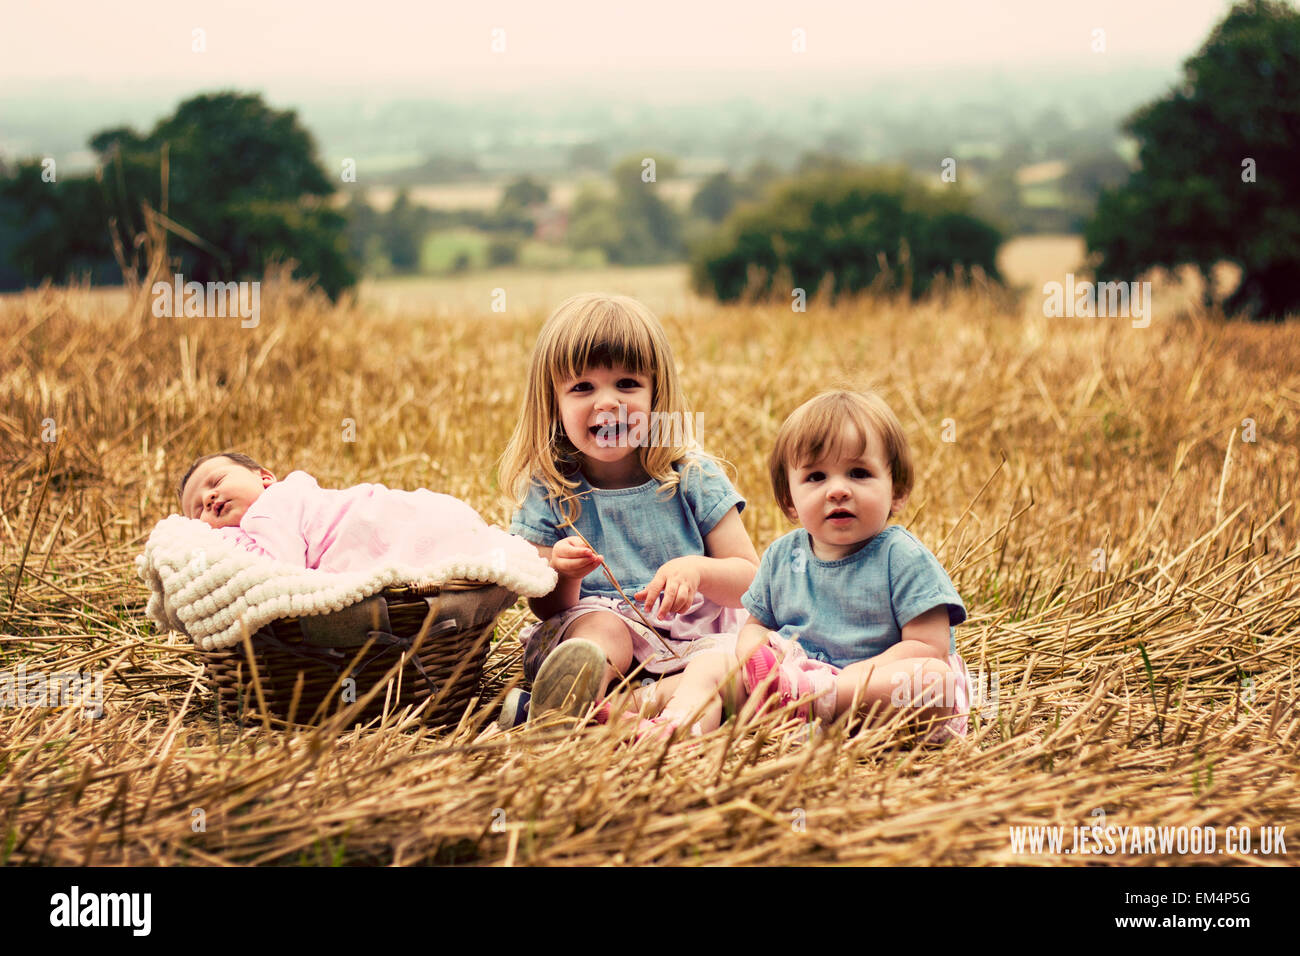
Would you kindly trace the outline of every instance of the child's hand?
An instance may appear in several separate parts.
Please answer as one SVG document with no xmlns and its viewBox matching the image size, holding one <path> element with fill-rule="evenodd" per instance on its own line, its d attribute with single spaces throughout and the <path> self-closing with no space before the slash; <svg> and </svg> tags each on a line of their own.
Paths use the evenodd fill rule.
<svg viewBox="0 0 1300 956">
<path fill-rule="evenodd" d="M 700 572 L 696 559 L 688 556 L 671 560 L 663 565 L 647 587 L 634 596 L 648 610 L 653 607 L 655 599 L 662 593 L 663 599 L 657 617 L 662 620 L 672 614 L 683 613 L 690 609 L 700 584 Z"/>
<path fill-rule="evenodd" d="M 560 575 L 570 578 L 582 578 L 601 565 L 602 557 L 596 554 L 577 536 L 570 536 L 559 541 L 552 549 L 550 556 L 550 565 Z"/>
</svg>

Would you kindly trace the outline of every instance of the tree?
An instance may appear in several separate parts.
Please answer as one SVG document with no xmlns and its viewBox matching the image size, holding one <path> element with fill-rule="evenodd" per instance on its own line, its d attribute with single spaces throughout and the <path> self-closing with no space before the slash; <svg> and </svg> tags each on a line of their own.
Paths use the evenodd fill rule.
<svg viewBox="0 0 1300 956">
<path fill-rule="evenodd" d="M 676 161 L 668 157 L 656 158 L 654 180 L 643 179 L 643 174 L 649 175 L 643 154 L 626 157 L 611 170 L 614 188 L 612 197 L 592 188 L 584 188 L 574 200 L 570 214 L 568 242 L 575 249 L 600 248 L 609 262 L 626 265 L 654 263 L 677 260 L 684 254 L 681 217 L 676 209 L 658 195 L 658 182 L 676 173 Z"/>
<path fill-rule="evenodd" d="M 604 195 L 599 189 L 589 185 L 579 190 L 572 203 L 566 241 L 574 250 L 598 249 L 609 259 L 611 250 L 616 249 L 621 240 L 622 232 L 614 200 Z"/>
<path fill-rule="evenodd" d="M 1001 239 L 997 230 L 970 214 L 968 197 L 953 190 L 931 191 L 900 170 L 856 170 L 850 173 L 822 172 L 775 189 L 766 202 L 738 210 L 713 240 L 698 249 L 691 265 L 695 287 L 728 302 L 746 295 L 788 295 L 792 288 L 804 288 L 810 296 L 826 281 L 833 297 L 883 284 L 918 294 L 925 292 L 936 274 L 955 276 L 959 269 L 979 268 L 992 279 L 999 279 L 994 256 Z"/>
<path fill-rule="evenodd" d="M 691 208 L 692 213 L 705 217 L 715 223 L 720 223 L 725 219 L 737 202 L 739 193 L 737 186 L 730 173 L 724 170 L 709 177 L 700 187 L 692 199 Z"/>
<path fill-rule="evenodd" d="M 535 204 L 545 204 L 549 198 L 549 190 L 544 184 L 534 179 L 530 176 L 525 175 L 516 178 L 505 189 L 499 204 L 499 209 L 513 208 L 518 209 L 524 209 Z"/>
<path fill-rule="evenodd" d="M 93 284 L 110 283 L 121 276 L 109 242 L 107 223 L 111 212 L 105 204 L 101 187 L 91 178 L 61 177 L 50 183 L 43 179 L 41 162 L 34 160 L 20 163 L 0 184 L 0 288 L 17 288 L 38 284 L 47 277 L 60 281 L 87 276 Z"/>
<path fill-rule="evenodd" d="M 778 167 L 764 159 L 759 159 L 753 163 L 745 175 L 740 185 L 741 199 L 752 199 L 759 198 L 769 186 L 781 180 L 782 172 Z"/>
<path fill-rule="evenodd" d="M 379 229 L 393 269 L 399 272 L 413 272 L 419 269 L 424 240 L 433 227 L 432 214 L 427 208 L 411 202 L 407 189 L 401 189 L 387 213 L 379 220 Z"/>
<path fill-rule="evenodd" d="M 368 271 L 378 265 L 377 260 L 381 257 L 388 258 L 381 239 L 377 236 L 380 226 L 381 216 L 366 200 L 364 193 L 358 190 L 353 192 L 344 210 L 347 223 L 345 230 L 350 258 Z"/>
<path fill-rule="evenodd" d="M 531 236 L 535 233 L 535 212 L 532 207 L 546 204 L 549 199 L 549 189 L 545 184 L 526 174 L 515 178 L 504 189 L 495 211 L 491 213 L 484 225 L 487 230 L 496 233 L 499 249 L 512 246 L 517 250 L 520 244 L 517 240 Z"/>
<path fill-rule="evenodd" d="M 293 111 L 277 111 L 264 104 L 259 95 L 231 93 L 198 95 L 180 104 L 173 116 L 163 119 L 144 139 L 125 138 L 130 131 L 111 131 L 113 152 L 138 172 L 127 180 L 126 191 L 113 196 L 116 178 L 104 176 L 111 196 L 127 209 L 137 208 L 143 198 L 158 204 L 160 155 L 164 144 L 168 145 L 168 216 L 207 244 L 176 243 L 183 273 L 199 282 L 259 276 L 271 260 L 296 260 L 296 275 L 311 276 L 332 299 L 355 282 L 355 274 L 346 256 L 345 215 L 327 205 L 335 187 L 318 164 L 314 142 Z M 91 143 L 102 147 L 105 133 Z"/>
<path fill-rule="evenodd" d="M 655 178 L 647 182 L 648 168 L 643 154 L 630 156 L 618 163 L 611 172 L 615 187 L 615 214 L 622 228 L 622 236 L 610 254 L 611 261 L 622 264 L 642 264 L 676 260 L 682 255 L 681 220 L 676 209 L 659 196 L 658 182 L 676 175 L 678 165 L 672 157 L 659 156 L 655 161 Z"/>
<path fill-rule="evenodd" d="M 1140 143 L 1140 168 L 1118 189 L 1104 191 L 1086 231 L 1087 249 L 1099 257 L 1098 280 L 1131 280 L 1152 267 L 1194 266 L 1205 280 L 1206 306 L 1214 305 L 1210 269 L 1220 260 L 1233 261 L 1243 269 L 1240 286 L 1223 305 L 1226 311 L 1279 318 L 1300 308 L 1300 180 L 1293 169 L 1300 150 L 1300 13 L 1283 3 L 1252 0 L 1234 5 L 1197 54 L 1184 63 L 1185 81 L 1180 87 L 1136 112 L 1124 126 Z"/>
<path fill-rule="evenodd" d="M 317 162 L 313 140 L 292 111 L 273 111 L 258 96 L 233 93 L 204 94 L 187 100 L 145 136 L 121 127 L 98 132 L 89 142 L 101 161 L 95 177 L 60 179 L 55 188 L 32 189 L 32 163 L 0 185 L 0 200 L 18 206 L 28 225 L 11 254 L 31 283 L 49 276 L 61 281 L 89 267 L 99 271 L 114 262 L 109 236 L 110 220 L 128 250 L 145 227 L 143 204 L 163 213 L 162 174 L 164 152 L 167 163 L 166 217 L 173 225 L 168 250 L 172 265 L 190 280 L 204 282 L 259 277 L 271 261 L 296 260 L 295 275 L 312 276 L 332 299 L 357 280 L 347 255 L 344 214 L 329 205 L 335 188 Z"/>
</svg>

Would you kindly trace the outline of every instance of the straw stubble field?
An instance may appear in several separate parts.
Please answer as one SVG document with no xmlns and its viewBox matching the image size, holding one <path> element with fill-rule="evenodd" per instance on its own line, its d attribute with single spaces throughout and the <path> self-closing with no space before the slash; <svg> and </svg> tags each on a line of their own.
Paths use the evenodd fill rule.
<svg viewBox="0 0 1300 956">
<path fill-rule="evenodd" d="M 669 310 L 663 315 L 708 448 L 733 463 L 747 528 L 760 550 L 790 528 L 770 498 L 764 461 L 782 417 L 824 384 L 876 384 L 908 429 L 918 467 L 917 488 L 901 520 L 942 560 L 972 613 L 957 632 L 959 651 L 995 683 L 964 742 L 915 748 L 882 731 L 805 733 L 775 717 L 742 734 L 726 725 L 697 747 L 621 746 L 604 728 L 575 735 L 554 728 L 474 742 L 504 685 L 519 677 L 518 631 L 529 618 L 522 602 L 501 617 L 480 707 L 438 734 L 392 716 L 384 728 L 347 726 L 346 716 L 294 732 L 218 720 L 187 638 L 153 630 L 132 564 L 154 522 L 173 510 L 177 475 L 196 454 L 237 447 L 282 473 L 304 468 L 329 487 L 368 480 L 457 494 L 502 524 L 509 514 L 495 487 L 495 464 L 517 414 L 528 351 L 545 314 L 532 308 L 490 316 L 401 317 L 324 302 L 293 283 L 269 284 L 257 329 L 230 319 L 153 319 L 146 308 L 102 309 L 74 290 L 48 290 L 0 302 L 0 560 L 4 603 L 0 669 L 103 674 L 105 716 L 89 721 L 70 708 L 0 709 L 0 855 L 9 864 L 464 863 L 483 864 L 1020 864 L 1285 863 L 1286 857 L 1142 853 L 1107 856 L 1013 853 L 1009 827 L 1046 824 L 1111 826 L 1218 826 L 1261 826 L 1293 823 L 1300 780 L 1295 674 L 1300 617 L 1296 523 L 1300 362 L 1296 325 L 1242 325 L 1197 315 L 1160 315 L 1144 330 L 1121 319 L 1049 319 L 986 292 L 951 293 L 916 304 L 877 300 L 812 305 L 805 316 L 779 305 Z"/>
</svg>

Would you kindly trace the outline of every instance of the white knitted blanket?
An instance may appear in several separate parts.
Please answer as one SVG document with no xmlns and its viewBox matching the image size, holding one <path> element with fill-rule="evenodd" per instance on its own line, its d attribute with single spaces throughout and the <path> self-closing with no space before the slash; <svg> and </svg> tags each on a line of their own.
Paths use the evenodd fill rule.
<svg viewBox="0 0 1300 956">
<path fill-rule="evenodd" d="M 480 552 L 454 555 L 427 567 L 385 566 L 362 572 L 335 573 L 306 569 L 250 553 L 199 521 L 174 514 L 157 523 L 142 553 L 135 560 L 138 574 L 151 590 L 146 614 L 161 627 L 182 631 L 204 650 L 216 650 L 239 643 L 245 630 L 251 635 L 268 622 L 287 616 L 306 616 L 340 610 L 391 585 L 435 584 L 458 578 L 493 582 L 527 598 L 545 596 L 556 586 L 556 574 L 528 541 L 496 528 L 489 528 Z"/>
</svg>

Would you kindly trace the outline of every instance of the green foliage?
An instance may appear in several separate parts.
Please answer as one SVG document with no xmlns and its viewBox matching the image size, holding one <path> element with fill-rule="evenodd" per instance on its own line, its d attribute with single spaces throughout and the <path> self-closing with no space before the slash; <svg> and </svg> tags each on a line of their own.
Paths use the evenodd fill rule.
<svg viewBox="0 0 1300 956">
<path fill-rule="evenodd" d="M 541 182 L 525 175 L 516 178 L 507 185 L 495 211 L 483 227 L 503 234 L 493 242 L 493 247 L 489 251 L 489 262 L 495 265 L 512 264 L 517 258 L 519 236 L 531 237 L 535 230 L 533 206 L 545 204 L 549 198 L 549 189 Z"/>
<path fill-rule="evenodd" d="M 748 295 L 765 296 L 799 287 L 813 295 L 825 280 L 833 297 L 881 285 L 904 289 L 915 296 L 924 292 L 936 274 L 955 275 L 957 266 L 982 269 L 990 278 L 998 279 L 995 258 L 1000 236 L 995 229 L 970 214 L 968 198 L 954 189 L 930 191 L 899 170 L 852 170 L 827 169 L 778 187 L 763 204 L 740 208 L 711 240 L 700 245 L 691 261 L 694 286 L 727 302 Z"/>
<path fill-rule="evenodd" d="M 516 208 L 522 209 L 535 204 L 545 204 L 549 198 L 549 190 L 544 184 L 526 175 L 514 179 L 504 190 L 498 209 Z"/>
<path fill-rule="evenodd" d="M 41 162 L 34 160 L 20 163 L 10 175 L 0 180 L 0 288 L 12 289 L 38 284 L 47 277 L 60 282 L 86 275 L 93 283 L 109 283 L 120 279 L 120 271 L 112 255 L 107 223 L 112 211 L 106 206 L 101 186 L 91 178 L 59 178 L 53 182 L 43 181 Z"/>
<path fill-rule="evenodd" d="M 358 191 L 353 194 L 343 211 L 347 222 L 345 232 L 349 256 L 352 261 L 361 264 L 364 271 L 370 271 L 381 256 L 387 257 L 386 248 L 377 235 L 383 216 L 367 203 L 363 194 Z"/>
<path fill-rule="evenodd" d="M 161 211 L 163 155 L 167 160 L 167 216 L 201 240 L 200 244 L 172 235 L 168 249 L 173 265 L 189 279 L 203 282 L 260 277 L 270 262 L 294 260 L 296 276 L 314 276 L 322 289 L 334 299 L 356 279 L 347 257 L 346 216 L 328 205 L 335 188 L 316 161 L 314 142 L 293 112 L 270 109 L 258 95 L 230 93 L 200 95 L 187 100 L 145 136 L 126 128 L 105 129 L 89 141 L 101 161 L 96 177 L 40 183 L 39 168 L 29 163 L 0 185 L 0 202 L 13 203 L 28 224 L 12 255 L 29 282 L 49 276 L 61 281 L 90 267 L 100 272 L 114 261 L 108 232 L 112 221 L 129 249 L 145 227 L 142 203 Z"/>
<path fill-rule="evenodd" d="M 489 237 L 484 234 L 501 232 L 496 215 L 475 210 L 449 210 L 434 208 L 412 201 L 407 190 L 400 189 L 387 211 L 381 212 L 370 206 L 359 193 L 353 196 L 345 210 L 348 219 L 347 234 L 349 253 L 369 274 L 410 273 L 429 270 L 451 271 L 458 254 L 466 253 L 464 268 L 482 258 L 480 254 Z M 475 236 L 471 247 L 457 238 L 449 254 L 442 254 L 448 240 L 437 238 L 436 233 L 463 234 Z M 518 239 L 516 233 L 502 234 L 502 242 L 507 244 Z"/>
<path fill-rule="evenodd" d="M 733 209 L 739 197 L 739 189 L 728 171 L 722 171 L 708 178 L 701 186 L 693 198 L 691 204 L 691 212 L 704 217 L 715 223 L 721 223 Z"/>
<path fill-rule="evenodd" d="M 506 236 L 495 238 L 489 242 L 486 252 L 487 265 L 495 267 L 514 265 L 518 263 L 522 241 L 519 237 Z"/>
<path fill-rule="evenodd" d="M 424 207 L 413 204 L 404 188 L 397 195 L 392 206 L 380 220 L 380 230 L 393 270 L 400 272 L 412 272 L 419 267 L 424 239 L 431 227 L 428 211 Z"/>
<path fill-rule="evenodd" d="M 576 194 L 571 207 L 567 241 L 575 249 L 598 249 L 604 252 L 617 246 L 621 237 L 621 228 L 617 219 L 615 203 L 594 186 L 585 186 Z"/>
<path fill-rule="evenodd" d="M 1295 157 L 1300 154 L 1300 13 L 1282 2 L 1253 1 L 1234 5 L 1197 54 L 1184 63 L 1185 83 L 1161 99 L 1139 110 L 1125 125 L 1140 142 L 1140 169 L 1119 189 L 1103 192 L 1086 234 L 1088 249 L 1099 256 L 1099 280 L 1132 280 L 1151 267 L 1195 266 L 1207 280 L 1214 263 L 1227 258 L 1243 268 L 1242 285 L 1224 305 L 1227 311 L 1277 317 L 1300 308 L 1300 182 L 1294 174 Z M 1256 182 L 1243 181 L 1243 160 L 1255 160 Z M 1207 304 L 1213 288 L 1207 281 Z"/>
<path fill-rule="evenodd" d="M 780 170 L 768 163 L 761 161 L 756 163 L 744 174 L 736 176 L 725 170 L 714 174 L 705 180 L 693 196 L 689 210 L 691 218 L 683 225 L 682 237 L 687 248 L 694 248 L 707 241 L 717 227 L 739 206 L 759 199 L 770 184 L 781 179 Z"/>
<path fill-rule="evenodd" d="M 643 155 L 633 155 L 619 162 L 611 171 L 615 192 L 610 196 L 592 187 L 586 187 L 576 196 L 571 210 L 567 240 L 575 250 L 600 249 L 610 263 L 627 265 L 657 263 L 679 259 L 684 251 L 681 216 L 676 209 L 660 197 L 657 188 L 659 182 L 676 174 L 676 161 L 667 157 L 656 157 L 655 182 L 643 181 Z"/>
<path fill-rule="evenodd" d="M 424 239 L 418 265 L 421 272 L 442 274 L 466 271 L 471 268 L 481 268 L 487 264 L 490 239 L 485 233 L 475 230 L 463 228 L 433 232 Z"/>
<path fill-rule="evenodd" d="M 765 160 L 759 160 L 752 165 L 746 173 L 744 179 L 744 192 L 746 198 L 760 198 L 768 188 L 782 179 L 782 171 L 775 165 Z"/>
</svg>

